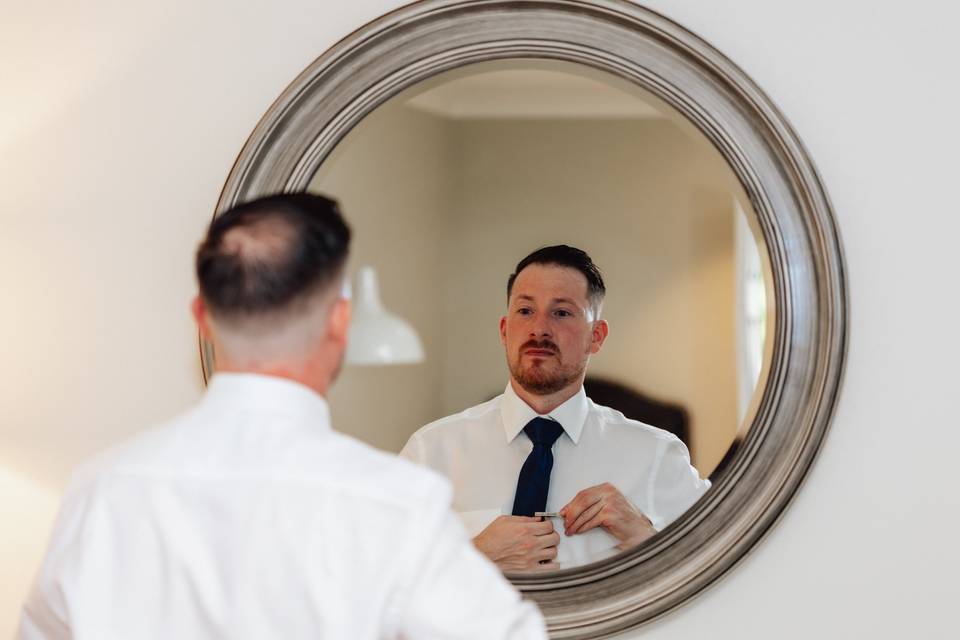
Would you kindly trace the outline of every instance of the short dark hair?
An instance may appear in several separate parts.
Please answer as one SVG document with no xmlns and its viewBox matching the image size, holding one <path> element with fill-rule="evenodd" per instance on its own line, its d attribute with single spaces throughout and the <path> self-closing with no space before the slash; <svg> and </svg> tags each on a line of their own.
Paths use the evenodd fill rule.
<svg viewBox="0 0 960 640">
<path fill-rule="evenodd" d="M 517 265 L 514 272 L 509 276 L 507 286 L 507 295 L 508 303 L 512 291 L 513 285 L 520 272 L 531 264 L 554 265 L 571 268 L 576 270 L 583 274 L 587 282 L 587 296 L 590 303 L 599 308 L 605 294 L 605 287 L 600 270 L 587 253 L 577 248 L 566 245 L 555 245 L 539 248 L 522 259 Z"/>
<path fill-rule="evenodd" d="M 196 270 L 201 296 L 213 315 L 228 320 L 238 320 L 286 310 L 334 284 L 342 273 L 348 252 L 351 233 L 334 200 L 316 194 L 296 193 L 263 197 L 232 208 L 213 220 L 196 254 Z"/>
</svg>

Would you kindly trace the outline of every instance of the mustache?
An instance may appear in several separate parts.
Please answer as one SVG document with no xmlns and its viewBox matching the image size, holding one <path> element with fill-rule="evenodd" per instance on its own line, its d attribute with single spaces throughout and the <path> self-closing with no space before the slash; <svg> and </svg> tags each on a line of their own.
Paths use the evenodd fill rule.
<svg viewBox="0 0 960 640">
<path fill-rule="evenodd" d="M 537 349 L 548 350 L 556 354 L 559 350 L 558 346 L 550 340 L 543 340 L 539 341 L 535 340 L 529 340 L 521 345 L 520 350 L 521 353 L 528 349 Z"/>
</svg>

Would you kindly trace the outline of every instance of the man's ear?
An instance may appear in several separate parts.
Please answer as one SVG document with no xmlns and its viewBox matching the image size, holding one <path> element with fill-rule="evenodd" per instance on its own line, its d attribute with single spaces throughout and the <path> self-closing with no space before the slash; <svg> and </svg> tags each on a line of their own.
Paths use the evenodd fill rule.
<svg viewBox="0 0 960 640">
<path fill-rule="evenodd" d="M 507 319 L 506 316 L 502 316 L 499 322 L 499 326 L 500 338 L 501 344 L 506 345 L 506 323 Z"/>
<path fill-rule="evenodd" d="M 199 330 L 201 337 L 208 341 L 212 340 L 210 329 L 207 309 L 205 304 L 200 295 L 196 295 L 192 300 L 190 305 L 191 311 Z"/>
<path fill-rule="evenodd" d="M 609 333 L 609 326 L 606 320 L 601 320 L 595 321 L 592 331 L 590 350 L 591 355 L 599 352 Z"/>
<path fill-rule="evenodd" d="M 352 313 L 352 306 L 350 300 L 343 298 L 338 298 L 333 304 L 327 324 L 327 337 L 332 341 L 339 344 L 346 345 Z"/>
</svg>

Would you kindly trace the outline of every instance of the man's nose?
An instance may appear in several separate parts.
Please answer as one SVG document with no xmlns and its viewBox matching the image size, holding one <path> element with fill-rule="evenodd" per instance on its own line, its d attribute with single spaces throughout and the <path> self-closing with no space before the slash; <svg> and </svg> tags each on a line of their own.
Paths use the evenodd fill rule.
<svg viewBox="0 0 960 640">
<path fill-rule="evenodd" d="M 530 328 L 530 335 L 536 337 L 550 336 L 551 332 L 548 320 L 544 315 L 538 315 L 533 318 Z"/>
</svg>

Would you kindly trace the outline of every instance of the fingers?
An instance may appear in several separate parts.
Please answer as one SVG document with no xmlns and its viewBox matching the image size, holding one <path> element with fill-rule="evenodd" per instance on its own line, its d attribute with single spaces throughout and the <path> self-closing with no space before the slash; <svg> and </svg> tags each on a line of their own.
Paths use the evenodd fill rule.
<svg viewBox="0 0 960 640">
<path fill-rule="evenodd" d="M 560 535 L 556 532 L 552 532 L 548 534 L 534 537 L 539 548 L 554 547 L 560 543 Z"/>
<path fill-rule="evenodd" d="M 528 530 L 534 535 L 539 536 L 548 535 L 554 532 L 554 527 L 552 522 L 548 520 L 544 520 L 543 522 L 538 522 L 528 525 Z"/>
<path fill-rule="evenodd" d="M 558 570 L 561 568 L 559 563 L 553 560 L 541 563 L 540 563 L 534 568 L 538 571 L 549 571 Z"/>
<path fill-rule="evenodd" d="M 548 520 L 542 521 L 538 518 L 526 518 L 510 516 L 509 526 L 500 530 L 505 549 L 504 553 L 497 563 L 503 571 L 519 570 L 524 571 L 545 569 L 550 570 L 560 568 L 555 561 L 558 553 L 558 546 L 561 540 L 560 534 L 554 530 L 553 523 Z"/>
<path fill-rule="evenodd" d="M 518 520 L 515 523 L 515 527 L 513 530 L 515 534 L 536 535 L 536 536 L 547 535 L 554 531 L 554 524 L 549 520 L 542 520 L 539 518 L 531 519 L 522 521 Z"/>
<path fill-rule="evenodd" d="M 560 542 L 560 537 L 558 533 L 554 532 L 553 533 L 541 536 L 535 536 L 529 539 L 523 546 L 526 554 L 530 554 L 535 555 L 541 553 L 543 550 L 553 548 L 555 549 Z"/>
<path fill-rule="evenodd" d="M 521 527 L 521 529 L 534 535 L 545 535 L 551 533 L 554 529 L 553 523 L 548 519 L 540 517 L 516 516 L 509 516 L 505 515 L 498 518 L 504 519 Z"/>
<path fill-rule="evenodd" d="M 604 508 L 604 504 L 602 500 L 598 500 L 580 513 L 570 526 L 566 528 L 565 534 L 572 535 L 594 528 L 599 522 L 600 518 L 596 518 Z M 593 522 L 595 519 L 597 522 L 588 527 L 586 525 Z"/>
<path fill-rule="evenodd" d="M 571 535 L 576 534 L 581 534 L 600 526 L 606 527 L 607 514 L 605 508 L 596 509 L 596 512 L 593 517 L 585 520 L 576 530 L 571 532 Z M 615 533 L 612 530 L 611 533 Z"/>
<path fill-rule="evenodd" d="M 560 536 L 557 532 L 553 531 L 548 534 L 537 536 L 533 536 L 525 555 L 531 562 L 536 563 L 543 561 L 556 559 L 557 555 L 557 547 L 560 542 Z"/>
<path fill-rule="evenodd" d="M 544 519 L 541 517 L 525 516 L 503 515 L 499 518 L 509 519 L 518 522 L 540 522 Z"/>
<path fill-rule="evenodd" d="M 545 561 L 552 561 L 556 559 L 558 554 L 558 550 L 556 546 L 551 546 L 539 550 L 532 554 L 532 558 L 539 563 L 543 563 Z"/>
<path fill-rule="evenodd" d="M 601 500 L 602 496 L 601 486 L 600 485 L 582 490 L 565 506 L 560 511 L 564 518 L 564 522 L 565 528 L 569 530 L 571 526 L 580 516 L 585 511 Z"/>
</svg>

